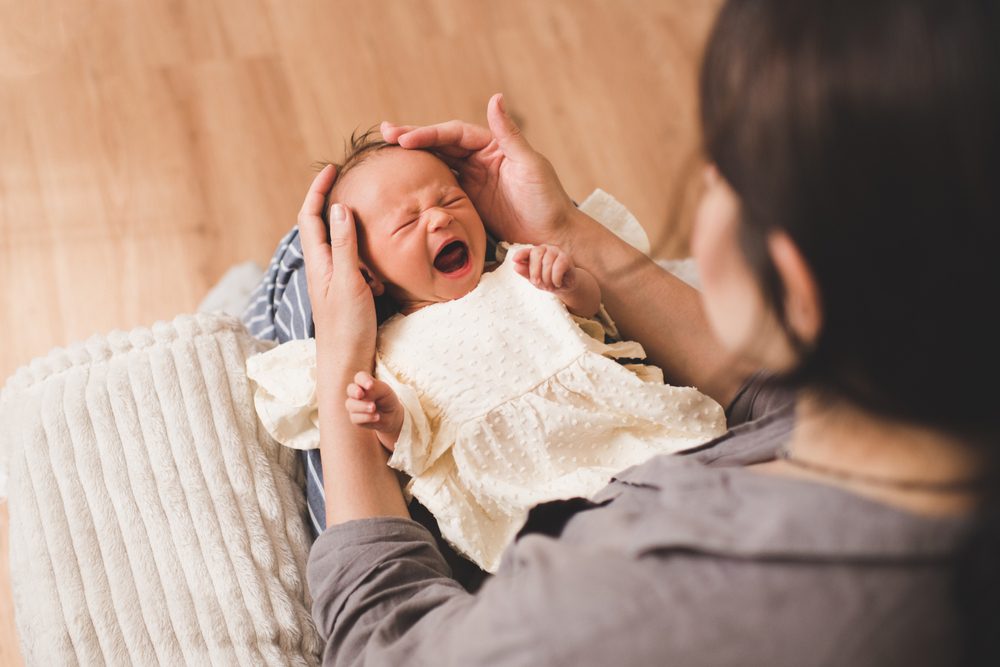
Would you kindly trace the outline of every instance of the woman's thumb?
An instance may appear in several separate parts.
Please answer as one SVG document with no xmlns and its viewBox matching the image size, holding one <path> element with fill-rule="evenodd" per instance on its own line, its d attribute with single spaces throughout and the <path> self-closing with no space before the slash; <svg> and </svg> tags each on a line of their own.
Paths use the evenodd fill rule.
<svg viewBox="0 0 1000 667">
<path fill-rule="evenodd" d="M 506 110 L 502 92 L 493 96 L 488 103 L 487 116 L 488 124 L 491 132 L 497 140 L 501 149 L 506 156 L 515 160 L 527 159 L 534 155 L 534 151 L 512 119 Z"/>
<path fill-rule="evenodd" d="M 356 232 L 351 212 L 342 204 L 336 203 L 331 206 L 329 217 L 330 221 L 330 241 L 332 258 L 335 267 L 343 266 L 351 269 L 359 270 Z"/>
</svg>

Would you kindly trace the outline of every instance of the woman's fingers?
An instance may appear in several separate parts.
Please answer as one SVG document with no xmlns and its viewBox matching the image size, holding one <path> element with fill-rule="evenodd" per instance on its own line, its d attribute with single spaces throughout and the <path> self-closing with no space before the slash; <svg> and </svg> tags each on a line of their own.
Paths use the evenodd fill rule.
<svg viewBox="0 0 1000 667">
<path fill-rule="evenodd" d="M 396 143 L 400 135 L 415 129 L 420 126 L 412 125 L 399 125 L 392 123 L 389 121 L 383 121 L 380 125 L 380 132 L 384 140 L 390 143 Z"/>
<path fill-rule="evenodd" d="M 307 218 L 320 217 L 321 215 L 326 196 L 329 192 L 335 179 L 336 169 L 334 165 L 328 164 L 318 173 L 311 184 L 299 213 L 299 222 Z"/>
<path fill-rule="evenodd" d="M 331 248 L 328 242 L 322 218 L 322 211 L 326 197 L 335 179 L 336 171 L 334 165 L 327 165 L 314 179 L 308 191 L 298 215 L 298 227 L 307 269 L 307 277 L 312 277 L 313 282 L 319 277 L 328 275 L 332 270 Z"/>
<path fill-rule="evenodd" d="M 348 208 L 338 203 L 332 204 L 329 211 L 330 229 L 330 242 L 326 242 L 326 232 L 322 217 L 322 209 L 335 178 L 335 168 L 328 164 L 314 179 L 308 191 L 298 216 L 298 221 L 304 256 L 309 274 L 317 278 L 331 274 L 334 264 L 349 271 L 339 272 L 343 275 L 359 271 L 356 231 L 353 222 L 353 216 Z"/>
<path fill-rule="evenodd" d="M 447 163 L 453 170 L 474 151 L 457 145 L 441 145 L 434 147 L 434 152 Z M 399 143 L 399 137 L 415 130 L 419 130 L 423 126 L 411 125 L 396 125 L 388 121 L 383 121 L 379 128 L 384 140 L 390 143 Z M 414 138 L 408 137 L 403 148 L 414 148 L 423 147 L 410 145 Z M 420 133 L 414 136 L 421 137 Z M 450 121 L 454 123 L 459 121 Z"/>
<path fill-rule="evenodd" d="M 533 159 L 535 152 L 507 112 L 503 100 L 503 95 L 498 93 L 493 96 L 488 103 L 487 116 L 489 127 L 492 134 L 497 140 L 504 155 L 517 162 Z"/>
<path fill-rule="evenodd" d="M 418 127 L 396 136 L 397 143 L 404 148 L 431 148 L 445 153 L 453 157 L 462 157 L 486 147 L 492 139 L 490 131 L 482 127 L 456 120 L 452 120 L 433 125 Z"/>
<path fill-rule="evenodd" d="M 487 112 L 489 129 L 456 120 L 425 126 L 399 126 L 386 122 L 380 125 L 384 140 L 398 143 L 403 148 L 431 148 L 451 158 L 462 158 L 489 145 L 494 136 L 506 156 L 516 160 L 524 160 L 533 156 L 534 152 L 504 107 L 502 94 L 495 94 L 489 101 Z"/>
<path fill-rule="evenodd" d="M 332 260 L 341 276 L 352 276 L 360 271 L 358 255 L 356 231 L 351 211 L 344 205 L 335 202 L 330 209 L 330 244 Z"/>
</svg>

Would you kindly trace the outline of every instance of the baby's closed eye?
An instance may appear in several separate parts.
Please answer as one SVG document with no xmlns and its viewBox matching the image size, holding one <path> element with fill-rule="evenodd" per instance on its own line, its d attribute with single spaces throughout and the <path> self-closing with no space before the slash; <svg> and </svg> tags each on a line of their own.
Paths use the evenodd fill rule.
<svg viewBox="0 0 1000 667">
<path fill-rule="evenodd" d="M 414 218 L 404 222 L 397 227 L 393 233 L 394 234 L 399 232 L 417 222 L 418 218 Z"/>
</svg>

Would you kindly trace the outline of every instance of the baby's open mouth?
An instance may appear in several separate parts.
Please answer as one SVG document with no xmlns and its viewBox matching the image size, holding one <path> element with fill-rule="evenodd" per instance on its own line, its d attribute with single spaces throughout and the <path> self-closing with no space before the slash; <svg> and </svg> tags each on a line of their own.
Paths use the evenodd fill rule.
<svg viewBox="0 0 1000 667">
<path fill-rule="evenodd" d="M 469 260 L 469 254 L 467 245 L 463 242 L 457 240 L 447 244 L 434 259 L 434 267 L 443 273 L 448 274 L 458 271 L 465 267 Z"/>
</svg>

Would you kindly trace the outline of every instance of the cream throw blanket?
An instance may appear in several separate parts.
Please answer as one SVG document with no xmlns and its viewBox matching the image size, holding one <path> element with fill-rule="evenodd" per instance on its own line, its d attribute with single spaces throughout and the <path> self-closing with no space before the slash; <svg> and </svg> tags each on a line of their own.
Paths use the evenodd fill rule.
<svg viewBox="0 0 1000 667">
<path fill-rule="evenodd" d="M 7 462 L 13 590 L 24 655 L 29 665 L 287 665 L 319 664 L 320 641 L 310 616 L 305 571 L 309 542 L 303 518 L 305 508 L 297 453 L 276 444 L 258 425 L 244 368 L 246 358 L 271 346 L 253 339 L 234 318 L 199 314 L 127 333 L 117 332 L 40 358 L 14 375 L 0 395 L 0 469 Z"/>
</svg>

